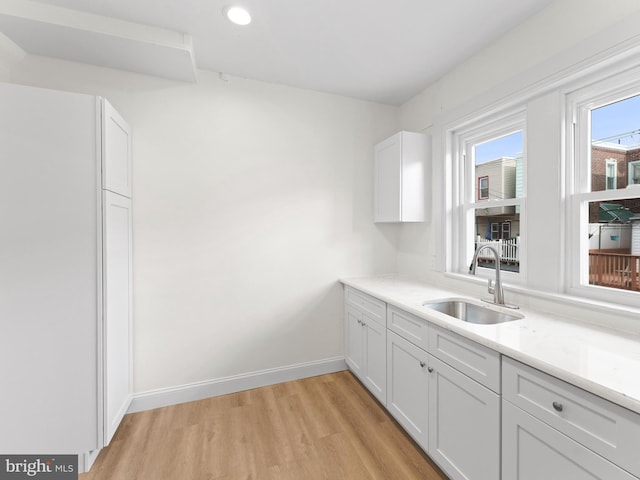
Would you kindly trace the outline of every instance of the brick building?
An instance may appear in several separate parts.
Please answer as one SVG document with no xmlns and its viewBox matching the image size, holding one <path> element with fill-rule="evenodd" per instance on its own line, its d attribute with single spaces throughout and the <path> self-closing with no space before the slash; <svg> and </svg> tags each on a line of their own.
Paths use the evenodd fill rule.
<svg viewBox="0 0 640 480">
<path fill-rule="evenodd" d="M 640 145 L 629 146 L 595 141 L 592 145 L 591 158 L 592 163 L 591 168 L 591 191 L 600 191 L 626 188 L 630 184 L 640 184 Z M 589 208 L 590 223 L 595 223 L 607 221 L 607 217 L 603 217 L 599 202 L 593 202 Z M 615 203 L 631 212 L 640 214 L 640 198 L 606 203 Z"/>
</svg>

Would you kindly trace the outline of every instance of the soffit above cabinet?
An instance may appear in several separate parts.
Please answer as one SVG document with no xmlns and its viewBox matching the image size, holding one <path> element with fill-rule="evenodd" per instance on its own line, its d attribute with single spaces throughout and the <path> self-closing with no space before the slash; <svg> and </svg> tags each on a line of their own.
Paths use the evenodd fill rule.
<svg viewBox="0 0 640 480">
<path fill-rule="evenodd" d="M 191 36 L 179 32 L 39 3 L 28 0 L 4 0 L 0 6 L 0 32 L 17 47 L 28 53 L 139 73 L 175 80 L 189 82 L 196 82 L 196 71 Z"/>
</svg>

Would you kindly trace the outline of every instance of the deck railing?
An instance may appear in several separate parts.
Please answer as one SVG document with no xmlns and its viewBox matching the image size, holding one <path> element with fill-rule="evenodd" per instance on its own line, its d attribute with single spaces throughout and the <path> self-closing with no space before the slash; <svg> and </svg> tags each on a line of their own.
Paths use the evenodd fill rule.
<svg viewBox="0 0 640 480">
<path fill-rule="evenodd" d="M 487 240 L 477 235 L 476 242 L 476 249 L 485 244 L 494 246 L 501 254 L 501 262 L 504 263 L 519 264 L 519 254 L 520 238 L 519 236 L 511 239 L 501 240 Z M 485 250 L 480 253 L 478 258 L 482 260 L 493 261 L 494 259 L 493 255 L 489 250 Z"/>
<path fill-rule="evenodd" d="M 640 256 L 627 254 L 613 253 L 589 252 L 589 282 L 590 284 L 622 289 L 640 291 L 640 284 L 638 276 L 640 272 Z"/>
</svg>

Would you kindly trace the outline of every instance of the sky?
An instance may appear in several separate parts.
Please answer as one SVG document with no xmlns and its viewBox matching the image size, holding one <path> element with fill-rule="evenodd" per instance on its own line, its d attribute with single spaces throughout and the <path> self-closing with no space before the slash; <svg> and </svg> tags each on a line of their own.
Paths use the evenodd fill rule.
<svg viewBox="0 0 640 480">
<path fill-rule="evenodd" d="M 514 158 L 523 151 L 523 131 L 519 131 L 509 135 L 492 140 L 482 144 L 475 145 L 475 157 L 476 165 L 502 157 L 512 157 Z"/>
<path fill-rule="evenodd" d="M 592 141 L 604 139 L 613 143 L 618 143 L 618 138 L 609 138 L 633 131 L 639 131 L 634 136 L 629 135 L 619 139 L 621 145 L 631 145 L 640 143 L 640 95 L 634 97 L 601 107 L 592 111 Z"/>
<path fill-rule="evenodd" d="M 592 110 L 592 141 L 605 140 L 614 143 L 619 143 L 623 145 L 631 145 L 640 144 L 640 95 Z M 476 165 L 502 157 L 515 157 L 523 151 L 523 135 L 521 131 L 485 143 L 476 145 L 475 150 Z M 629 132 L 637 132 L 631 136 Z"/>
</svg>

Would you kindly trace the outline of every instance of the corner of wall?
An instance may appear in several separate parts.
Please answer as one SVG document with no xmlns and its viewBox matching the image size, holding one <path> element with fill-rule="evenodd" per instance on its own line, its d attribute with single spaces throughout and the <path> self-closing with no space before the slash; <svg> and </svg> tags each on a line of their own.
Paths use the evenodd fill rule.
<svg viewBox="0 0 640 480">
<path fill-rule="evenodd" d="M 0 32 L 0 81 L 9 82 L 12 67 L 23 60 L 26 55 L 25 51 L 6 36 Z"/>
</svg>

